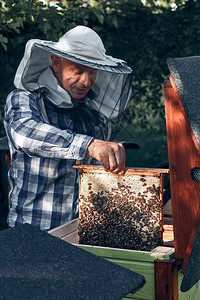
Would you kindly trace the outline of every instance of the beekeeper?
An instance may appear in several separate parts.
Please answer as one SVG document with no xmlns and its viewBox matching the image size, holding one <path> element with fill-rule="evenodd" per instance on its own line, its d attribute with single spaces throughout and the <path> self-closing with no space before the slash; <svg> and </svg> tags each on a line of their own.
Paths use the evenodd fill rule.
<svg viewBox="0 0 200 300">
<path fill-rule="evenodd" d="M 57 42 L 33 39 L 27 42 L 24 55 L 17 70 L 14 81 L 16 89 L 9 94 L 6 101 L 4 123 L 9 143 L 11 158 L 11 166 L 8 174 L 10 187 L 8 225 L 12 227 L 19 224 L 28 223 L 43 230 L 48 230 L 58 226 L 78 216 L 78 179 L 77 172 L 73 167 L 77 160 L 88 158 L 102 163 L 105 169 L 113 173 L 124 174 L 125 170 L 125 151 L 121 144 L 108 141 L 110 134 L 110 119 L 116 117 L 125 109 L 131 94 L 131 75 L 132 71 L 125 61 L 117 59 L 107 55 L 103 43 L 96 32 L 86 26 L 78 26 L 65 33 Z"/>
</svg>

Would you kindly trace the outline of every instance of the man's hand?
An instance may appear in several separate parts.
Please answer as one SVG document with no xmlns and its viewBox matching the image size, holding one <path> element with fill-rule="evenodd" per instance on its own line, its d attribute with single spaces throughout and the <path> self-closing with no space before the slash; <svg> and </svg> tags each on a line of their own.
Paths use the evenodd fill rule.
<svg viewBox="0 0 200 300">
<path fill-rule="evenodd" d="M 125 173 L 125 151 L 123 145 L 119 143 L 105 141 L 94 139 L 88 147 L 88 155 L 96 159 L 102 163 L 105 169 L 115 174 L 117 174 L 121 175 Z"/>
</svg>

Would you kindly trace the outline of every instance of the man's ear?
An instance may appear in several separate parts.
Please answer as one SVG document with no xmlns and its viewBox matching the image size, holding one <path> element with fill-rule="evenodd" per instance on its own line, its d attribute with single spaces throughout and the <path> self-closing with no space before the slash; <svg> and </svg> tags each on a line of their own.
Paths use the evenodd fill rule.
<svg viewBox="0 0 200 300">
<path fill-rule="evenodd" d="M 55 55 L 51 55 L 52 65 L 54 72 L 56 73 L 60 70 L 61 62 L 61 58 Z"/>
</svg>

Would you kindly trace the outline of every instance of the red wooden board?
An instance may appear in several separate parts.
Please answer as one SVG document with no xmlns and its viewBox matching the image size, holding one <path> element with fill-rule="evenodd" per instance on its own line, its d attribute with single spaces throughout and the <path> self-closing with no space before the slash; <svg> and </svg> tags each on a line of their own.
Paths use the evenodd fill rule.
<svg viewBox="0 0 200 300">
<path fill-rule="evenodd" d="M 180 98 L 172 78 L 170 76 L 170 82 L 166 81 L 164 85 L 165 100 L 166 123 L 168 146 L 169 167 L 170 173 L 171 199 L 172 199 L 172 214 L 174 230 L 174 237 L 175 255 L 176 259 L 183 260 L 190 241 L 191 231 L 194 230 L 195 220 L 199 206 L 200 192 L 200 183 L 193 181 L 191 177 L 191 170 L 195 167 L 200 167 L 200 151 L 189 123 Z"/>
</svg>

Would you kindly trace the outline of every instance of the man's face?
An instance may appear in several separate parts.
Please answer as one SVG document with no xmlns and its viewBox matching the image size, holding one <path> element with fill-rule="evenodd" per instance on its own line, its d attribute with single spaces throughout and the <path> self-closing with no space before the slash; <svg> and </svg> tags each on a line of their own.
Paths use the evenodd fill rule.
<svg viewBox="0 0 200 300">
<path fill-rule="evenodd" d="M 97 75 L 97 70 L 86 66 L 75 63 L 54 55 L 51 56 L 52 62 L 52 66 L 56 77 L 64 89 L 67 90 L 73 99 L 80 99 L 84 97 L 88 92 L 94 83 Z"/>
</svg>

